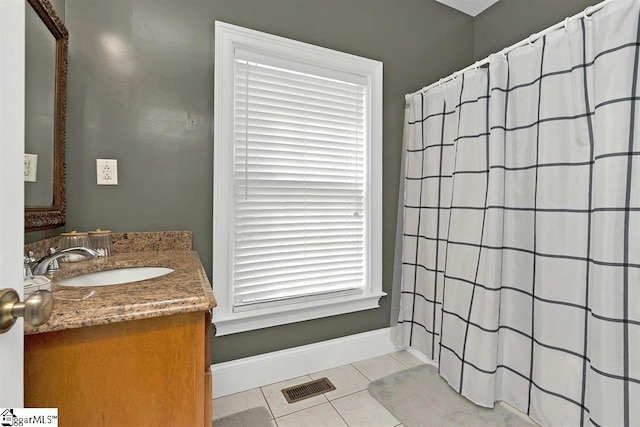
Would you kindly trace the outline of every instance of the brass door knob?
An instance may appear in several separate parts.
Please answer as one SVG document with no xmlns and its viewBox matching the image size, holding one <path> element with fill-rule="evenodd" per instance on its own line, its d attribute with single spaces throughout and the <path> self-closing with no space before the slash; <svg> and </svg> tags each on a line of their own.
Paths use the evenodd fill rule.
<svg viewBox="0 0 640 427">
<path fill-rule="evenodd" d="M 38 326 L 47 322 L 52 314 L 54 304 L 51 292 L 39 290 L 30 295 L 24 302 L 20 302 L 18 293 L 12 289 L 2 289 L 0 292 L 0 334 L 8 331 L 13 325 L 18 317 L 24 317 L 26 323 L 32 326 Z"/>
</svg>

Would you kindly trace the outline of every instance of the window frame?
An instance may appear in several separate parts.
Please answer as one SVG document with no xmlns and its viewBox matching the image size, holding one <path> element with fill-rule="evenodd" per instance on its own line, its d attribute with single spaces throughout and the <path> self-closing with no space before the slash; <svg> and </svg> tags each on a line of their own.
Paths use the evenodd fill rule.
<svg viewBox="0 0 640 427">
<path fill-rule="evenodd" d="M 211 319 L 216 325 L 217 336 L 375 308 L 379 307 L 379 299 L 386 294 L 382 290 L 382 70 L 381 62 L 217 21 L 215 26 L 214 119 L 213 263 L 212 282 L 218 304 Z M 233 208 L 234 74 L 235 51 L 248 51 L 299 63 L 311 72 L 316 69 L 349 73 L 364 79 L 367 83 L 366 97 L 367 102 L 366 183 L 365 205 L 368 213 L 365 223 L 365 236 L 366 280 L 364 292 L 354 295 L 320 298 L 309 301 L 245 311 L 233 312 L 233 245 L 234 239 Z"/>
</svg>

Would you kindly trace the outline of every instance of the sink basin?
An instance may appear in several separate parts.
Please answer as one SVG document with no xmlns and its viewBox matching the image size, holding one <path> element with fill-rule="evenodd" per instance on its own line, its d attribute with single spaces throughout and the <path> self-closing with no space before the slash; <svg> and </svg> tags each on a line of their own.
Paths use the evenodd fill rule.
<svg viewBox="0 0 640 427">
<path fill-rule="evenodd" d="M 120 284 L 150 279 L 162 276 L 170 273 L 174 271 L 173 269 L 164 267 L 132 267 L 128 268 L 123 268 L 90 273 L 65 279 L 57 282 L 61 286 L 102 286 Z"/>
</svg>

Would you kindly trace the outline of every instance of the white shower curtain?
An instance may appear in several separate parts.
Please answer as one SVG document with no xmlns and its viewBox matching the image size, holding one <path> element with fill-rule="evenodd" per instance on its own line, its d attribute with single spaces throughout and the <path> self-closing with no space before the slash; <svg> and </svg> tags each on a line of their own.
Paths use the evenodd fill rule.
<svg viewBox="0 0 640 427">
<path fill-rule="evenodd" d="M 482 406 L 492 406 L 498 399 L 510 403 L 543 425 L 640 425 L 640 106 L 638 94 L 640 49 L 640 0 L 619 0 L 586 18 L 578 19 L 532 43 L 504 55 L 491 55 L 489 68 L 468 71 L 453 81 L 408 98 L 404 148 L 404 186 L 400 297 L 396 344 L 412 346 L 439 362 L 440 374 L 461 394 Z"/>
</svg>

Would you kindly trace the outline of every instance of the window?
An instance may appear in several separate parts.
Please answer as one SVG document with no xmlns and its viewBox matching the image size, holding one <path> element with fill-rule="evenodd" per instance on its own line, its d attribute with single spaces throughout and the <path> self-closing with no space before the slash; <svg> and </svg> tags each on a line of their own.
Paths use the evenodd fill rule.
<svg viewBox="0 0 640 427">
<path fill-rule="evenodd" d="M 216 21 L 214 151 L 214 213 L 213 286 L 219 304 L 214 313 L 218 336 L 226 334 L 378 307 L 379 298 L 383 295 L 381 281 L 381 212 L 382 66 L 379 62 L 227 24 Z"/>
</svg>

